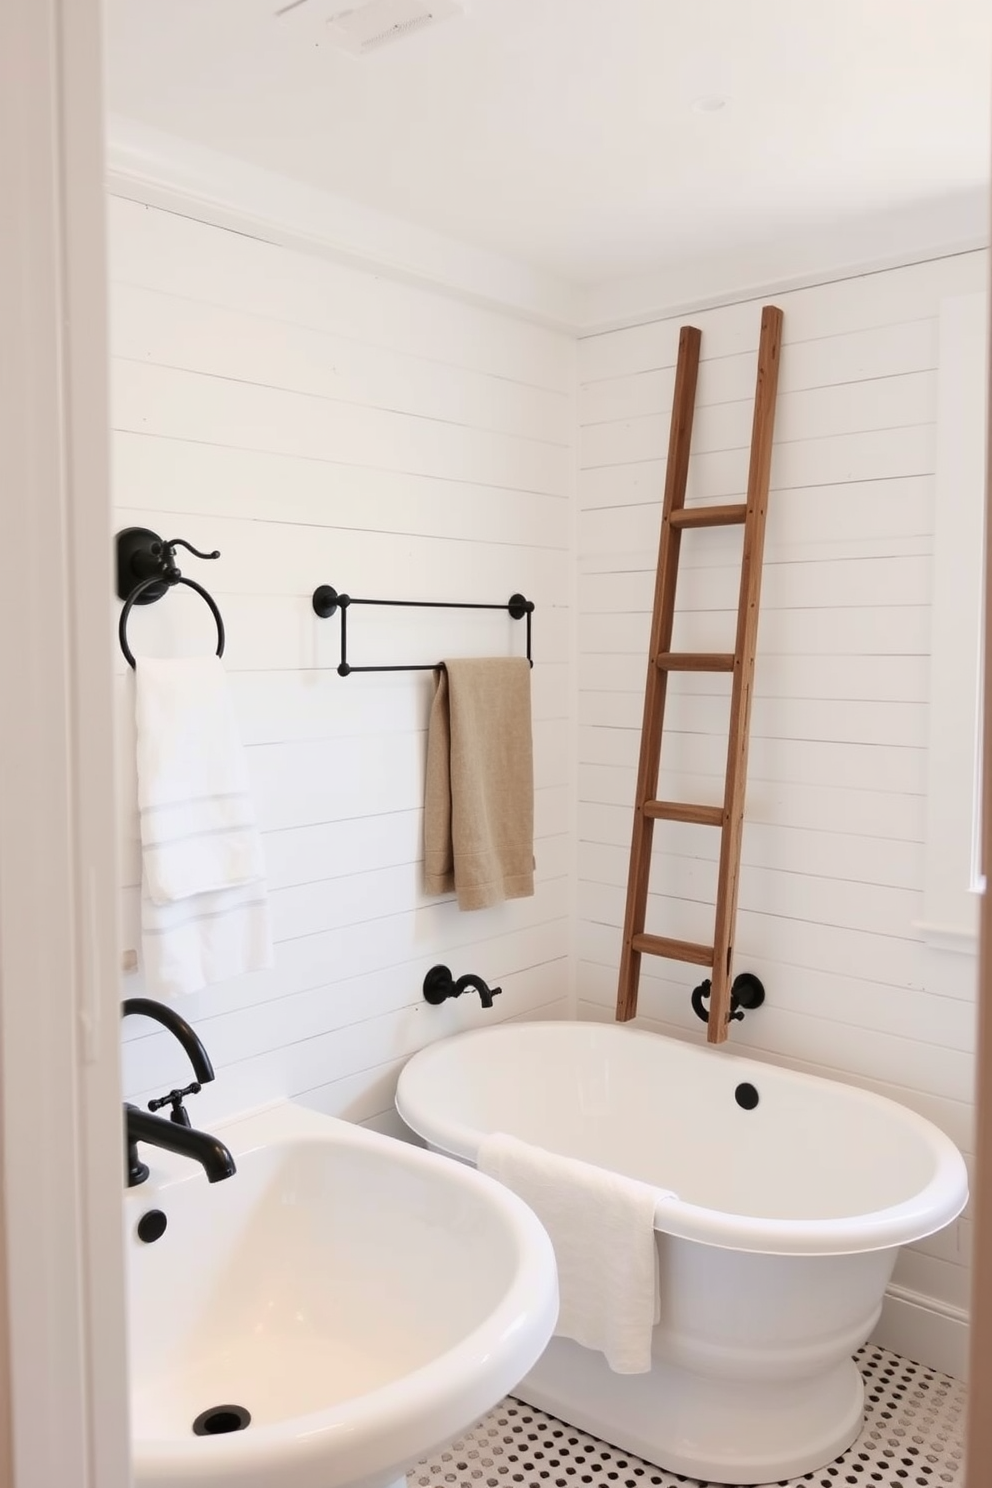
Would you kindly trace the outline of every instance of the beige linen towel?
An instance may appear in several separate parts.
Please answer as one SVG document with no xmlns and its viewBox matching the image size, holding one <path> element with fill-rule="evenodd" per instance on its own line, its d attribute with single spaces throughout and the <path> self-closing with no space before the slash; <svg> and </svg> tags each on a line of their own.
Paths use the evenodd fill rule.
<svg viewBox="0 0 992 1488">
<path fill-rule="evenodd" d="M 481 909 L 508 899 L 533 896 L 533 758 L 529 662 L 524 658 L 449 659 L 439 671 L 429 724 L 425 797 L 425 889 L 430 895 L 456 891 L 460 910 Z"/>
</svg>

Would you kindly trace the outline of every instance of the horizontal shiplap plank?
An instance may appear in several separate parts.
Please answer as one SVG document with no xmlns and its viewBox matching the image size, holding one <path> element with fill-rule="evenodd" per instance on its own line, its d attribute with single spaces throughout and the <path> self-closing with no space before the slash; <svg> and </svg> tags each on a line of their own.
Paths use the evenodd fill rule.
<svg viewBox="0 0 992 1488">
<path fill-rule="evenodd" d="M 933 536 L 933 481 L 929 475 L 867 481 L 852 481 L 830 487 L 795 488 L 776 497 L 768 506 L 766 563 L 783 562 L 783 556 L 804 548 L 813 556 L 824 558 L 846 546 L 856 552 L 884 554 L 883 542 L 892 553 L 894 543 Z M 620 489 L 611 487 L 604 494 L 600 485 L 599 494 L 618 499 L 601 506 L 589 504 L 579 513 L 579 554 L 640 554 L 650 562 L 657 549 L 660 529 L 660 507 L 657 492 L 651 492 L 649 501 L 619 505 Z M 740 560 L 741 532 L 719 528 L 693 534 L 682 539 L 683 560 L 695 567 Z"/>
<path fill-rule="evenodd" d="M 111 442 L 117 504 L 143 512 L 273 521 L 304 527 L 328 526 L 366 533 L 391 533 L 499 544 L 565 548 L 568 542 L 568 512 L 560 498 L 464 481 L 442 481 L 428 475 L 314 459 L 283 451 L 249 449 L 160 436 L 147 432 L 117 431 Z"/>
<path fill-rule="evenodd" d="M 208 566 L 183 554 L 183 571 L 217 594 L 294 595 L 309 605 L 314 588 L 328 582 L 341 592 L 375 598 L 459 600 L 476 599 L 505 604 L 518 589 L 542 608 L 563 604 L 568 591 L 569 567 L 567 554 L 528 547 L 522 539 L 516 546 L 388 532 L 370 533 L 323 522 L 305 526 L 281 522 L 277 511 L 269 521 L 201 515 L 192 510 L 174 515 L 165 536 L 180 534 L 199 548 L 221 551 L 221 560 Z M 120 525 L 148 525 L 152 513 L 121 505 L 115 515 Z M 150 615 L 164 615 L 189 596 L 177 591 L 165 602 L 146 608 Z M 338 627 L 317 620 L 310 607 L 308 623 L 316 636 L 330 636 Z M 506 614 L 488 617 L 511 636 L 518 633 Z"/>
<path fill-rule="evenodd" d="M 910 842 L 923 842 L 925 830 L 925 797 L 870 789 L 857 790 L 844 785 L 815 785 L 774 780 L 763 782 L 752 779 L 748 782 L 745 819 L 768 825 L 781 825 L 813 831 L 846 832 Z M 635 773 L 585 765 L 579 769 L 579 801 L 631 808 L 634 797 Z M 723 776 L 666 778 L 663 772 L 661 782 L 662 799 L 683 799 L 706 804 L 718 804 L 722 797 Z M 675 793 L 677 783 L 683 788 Z"/>
<path fill-rule="evenodd" d="M 830 488 L 839 484 L 933 475 L 936 460 L 934 424 L 930 423 L 797 440 L 774 446 L 770 479 L 771 509 L 781 493 L 800 488 Z M 664 484 L 664 459 L 656 455 L 629 462 L 585 468 L 579 477 L 582 506 L 635 505 L 658 500 Z M 748 467 L 747 446 L 690 455 L 686 501 L 744 499 Z"/>
<path fill-rule="evenodd" d="M 275 945 L 347 926 L 368 925 L 372 934 L 379 923 L 392 917 L 431 907 L 440 896 L 427 896 L 422 889 L 423 867 L 419 858 L 386 868 L 332 872 L 319 879 L 283 887 L 270 886 L 269 901 Z M 535 854 L 538 895 L 544 885 L 566 877 L 569 870 L 570 844 L 564 835 L 535 843 Z M 140 943 L 139 892 L 136 887 L 123 892 L 121 906 L 122 931 L 128 944 Z"/>
<path fill-rule="evenodd" d="M 324 985 L 330 976 L 342 980 L 378 969 L 403 966 L 414 960 L 426 969 L 437 960 L 467 960 L 481 943 L 535 926 L 556 923 L 567 919 L 568 882 L 565 878 L 546 881 L 542 893 L 468 915 L 460 912 L 452 899 L 445 898 L 398 913 L 293 938 L 279 943 L 276 967 L 212 986 L 184 998 L 184 1011 L 194 1023 L 200 1017 Z M 127 995 L 143 995 L 143 981 L 140 971 L 127 977 Z"/>
<path fill-rule="evenodd" d="M 324 461 L 330 476 L 337 468 L 356 465 L 563 497 L 569 490 L 570 455 L 562 447 L 391 410 L 348 405 L 325 398 L 136 362 L 111 362 L 112 429 Z"/>
<path fill-rule="evenodd" d="M 785 956 L 787 944 L 799 949 L 787 958 L 795 965 L 829 965 L 854 971 L 856 948 L 863 950 L 877 968 L 887 964 L 889 971 L 870 976 L 881 981 L 889 974 L 901 985 L 922 985 L 914 921 L 919 917 L 920 892 L 753 868 L 742 873 L 737 923 L 737 946 Z M 648 932 L 712 945 L 713 899 L 701 882 L 709 875 L 703 871 L 682 875 L 680 882 L 651 883 L 645 927 Z M 622 929 L 625 886 L 579 882 L 579 912 L 587 924 Z M 822 963 L 817 958 L 817 946 L 831 959 Z M 781 937 L 780 945 L 770 938 L 773 934 Z M 868 975 L 866 960 L 862 974 Z"/>
<path fill-rule="evenodd" d="M 928 656 L 930 641 L 930 610 L 926 604 L 865 607 L 781 608 L 764 610 L 759 621 L 759 650 L 762 655 L 784 654 L 811 657 L 827 654 L 834 656 L 895 655 Z M 580 649 L 584 655 L 630 653 L 646 659 L 650 628 L 650 611 L 611 613 L 599 612 L 578 616 Z M 732 642 L 737 608 L 691 611 L 691 642 L 704 650 L 717 650 Z M 690 635 L 687 627 L 684 641 L 681 634 L 689 613 L 684 611 L 677 621 L 674 644 L 689 650 Z"/>
<path fill-rule="evenodd" d="M 838 832 L 809 832 L 804 829 L 745 820 L 742 854 L 742 868 L 835 879 L 853 884 L 877 885 L 916 890 L 920 884 L 923 844 Z M 579 812 L 578 872 L 581 879 L 623 885 L 626 881 L 632 820 L 632 808 L 582 805 Z M 719 830 L 675 822 L 654 827 L 652 874 L 663 873 L 676 882 L 700 868 L 714 876 L 719 855 Z"/>
<path fill-rule="evenodd" d="M 926 794 L 926 754 L 922 748 L 758 736 L 751 739 L 748 770 L 749 785 L 759 794 L 778 784 L 821 786 L 841 782 L 858 791 L 880 791 L 922 797 Z M 722 781 L 726 772 L 727 742 L 724 735 L 672 731 L 667 732 L 663 743 L 661 777 L 664 784 L 659 799 L 692 800 L 693 782 L 710 779 Z M 631 800 L 634 787 L 633 766 L 591 763 L 581 763 L 579 780 L 588 783 L 591 797 L 613 799 L 617 792 Z"/>
<path fill-rule="evenodd" d="M 845 279 L 778 294 L 774 300 L 784 311 L 785 329 L 782 358 L 783 367 L 794 344 L 912 321 L 935 314 L 941 296 L 974 292 L 985 288 L 986 254 L 977 251 L 883 272 Z M 761 308 L 751 300 L 668 319 L 656 320 L 622 330 L 585 337 L 579 344 L 579 380 L 585 383 L 674 365 L 680 324 L 689 322 L 701 328 L 704 358 L 754 355 L 758 341 Z"/>
<path fill-rule="evenodd" d="M 796 392 L 932 371 L 937 365 L 937 320 L 935 315 L 835 334 L 827 334 L 805 341 L 788 340 L 788 352 L 779 371 L 779 393 L 784 398 Z M 671 406 L 677 337 L 672 342 L 672 364 L 663 367 L 580 384 L 579 417 L 584 426 L 616 420 L 664 414 Z M 710 357 L 704 344 L 695 404 L 698 410 L 753 394 L 755 375 L 754 352 Z"/>
<path fill-rule="evenodd" d="M 757 964 L 778 958 L 796 969 L 823 969 L 838 977 L 855 977 L 900 986 L 922 988 L 923 981 L 918 941 L 902 936 L 855 929 L 814 921 L 792 920 L 785 916 L 743 912 L 738 917 L 735 940 L 735 964 L 740 968 L 753 961 Z M 713 907 L 698 906 L 688 901 L 669 901 L 658 906 L 655 919 L 648 919 L 645 929 L 650 933 L 712 945 Z M 622 925 L 588 919 L 579 922 L 578 946 L 581 957 L 609 966 L 616 966 Z"/>
<path fill-rule="evenodd" d="M 572 401 L 567 390 L 556 392 L 418 355 L 175 295 L 127 285 L 117 285 L 112 298 L 111 341 L 114 354 L 125 362 L 149 364 L 294 392 L 313 394 L 351 405 L 406 412 L 424 417 L 566 446 L 572 445 Z"/>
<path fill-rule="evenodd" d="M 810 555 L 807 561 L 788 561 L 783 557 L 766 562 L 762 578 L 761 615 L 776 609 L 887 608 L 892 605 L 908 606 L 929 600 L 931 568 L 927 546 L 918 544 L 915 551 L 906 553 L 867 552 L 860 556 Z M 581 609 L 585 613 L 650 613 L 653 586 L 653 559 L 646 554 L 602 555 L 595 567 L 587 561 L 579 583 Z M 711 561 L 682 564 L 678 594 L 678 612 L 725 610 L 737 601 L 741 566 L 726 561 L 720 564 Z M 871 632 L 865 634 L 865 654 L 871 654 Z"/>
<path fill-rule="evenodd" d="M 751 738 L 924 748 L 927 741 L 927 710 L 922 703 L 850 701 L 840 708 L 829 700 L 762 696 L 752 705 Z M 666 708 L 666 726 L 673 733 L 720 735 L 726 733 L 730 701 L 709 696 L 675 692 Z M 597 726 L 585 726 L 580 733 L 579 759 L 585 762 L 628 764 L 636 762 L 640 731 L 604 722 Z"/>
<path fill-rule="evenodd" d="M 422 810 L 426 753 L 426 733 L 347 736 L 335 740 L 303 739 L 252 747 L 246 751 L 256 818 L 264 835 L 307 827 L 316 823 L 377 821 L 380 831 L 391 826 L 393 817 Z M 547 836 L 564 830 L 558 823 L 558 798 L 566 783 L 564 762 L 566 731 L 563 723 L 553 721 L 535 726 L 535 831 Z M 121 837 L 122 867 L 127 882 L 137 882 L 138 844 L 135 777 L 131 766 L 133 743 L 121 768 L 119 786 L 119 829 Z"/>
<path fill-rule="evenodd" d="M 216 227 L 170 212 L 111 196 L 109 203 L 111 297 L 115 285 L 138 286 L 191 299 L 205 306 L 219 306 L 384 347 L 556 391 L 570 387 L 575 351 L 571 338 L 498 312 L 475 307 L 435 292 Z"/>
<path fill-rule="evenodd" d="M 758 654 L 756 669 L 755 696 L 809 700 L 925 702 L 928 695 L 928 658 L 914 655 L 885 657 L 873 653 L 859 656 L 798 656 Z M 623 726 L 639 726 L 643 691 L 644 660 L 630 655 L 594 655 L 580 660 L 580 718 L 590 724 L 602 719 Z M 725 696 L 726 678 L 688 675 L 679 677 L 679 686 L 689 693 L 701 696 Z M 606 715 L 595 713 L 595 694 L 608 695 Z"/>
<path fill-rule="evenodd" d="M 776 406 L 775 435 L 776 450 L 795 442 L 867 432 L 926 425 L 932 421 L 936 397 L 936 374 L 928 370 L 877 379 L 865 385 L 857 382 L 779 394 Z M 663 458 L 667 449 L 671 408 L 656 413 L 597 423 L 583 429 L 579 449 L 579 466 L 585 470 Z M 749 444 L 753 411 L 753 387 L 743 397 L 698 409 L 693 424 L 691 449 L 695 454 L 742 449 Z"/>
</svg>

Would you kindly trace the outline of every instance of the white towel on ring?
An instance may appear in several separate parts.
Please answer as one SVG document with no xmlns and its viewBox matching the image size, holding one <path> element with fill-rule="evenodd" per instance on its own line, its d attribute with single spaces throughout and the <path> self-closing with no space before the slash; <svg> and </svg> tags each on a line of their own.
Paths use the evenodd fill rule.
<svg viewBox="0 0 992 1488">
<path fill-rule="evenodd" d="M 207 984 L 273 964 L 264 861 L 250 793 L 247 767 L 221 662 L 216 656 L 178 659 L 137 658 L 136 670 L 138 800 L 142 850 L 142 936 L 146 979 L 151 995 L 194 991 Z"/>
<path fill-rule="evenodd" d="M 179 659 L 136 659 L 136 705 L 138 796 L 145 881 L 149 897 L 156 903 L 167 903 L 197 894 L 248 883 L 264 877 L 264 865 L 249 789 L 248 771 L 220 658 L 211 656 Z"/>
<path fill-rule="evenodd" d="M 603 1353 L 612 1371 L 623 1374 L 646 1373 L 651 1367 L 652 1331 L 660 1316 L 660 1296 L 654 1218 L 658 1189 L 576 1159 L 566 1158 L 501 1132 L 484 1136 L 477 1156 L 478 1169 L 509 1187 L 531 1207 L 551 1237 L 558 1270 L 560 1307 L 556 1333 Z"/>
</svg>

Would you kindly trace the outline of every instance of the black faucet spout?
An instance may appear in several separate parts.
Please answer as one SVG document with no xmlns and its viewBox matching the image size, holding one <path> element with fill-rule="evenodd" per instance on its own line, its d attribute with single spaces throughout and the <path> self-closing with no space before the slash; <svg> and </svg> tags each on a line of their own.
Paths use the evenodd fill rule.
<svg viewBox="0 0 992 1488">
<path fill-rule="evenodd" d="M 464 991 L 473 990 L 479 993 L 481 1006 L 485 1009 L 492 1009 L 494 997 L 500 994 L 501 988 L 490 988 L 482 978 L 472 973 L 468 973 L 457 979 L 454 985 L 455 990 L 451 995 L 460 996 Z"/>
<path fill-rule="evenodd" d="M 131 1015 L 140 1015 L 152 1018 L 172 1033 L 187 1054 L 197 1079 L 202 1085 L 215 1079 L 213 1067 L 205 1048 L 195 1031 L 187 1021 L 171 1007 L 148 998 L 131 998 L 124 1001 L 122 1008 L 122 1018 Z"/>
<path fill-rule="evenodd" d="M 129 1103 L 125 1105 L 125 1141 L 129 1186 L 136 1186 L 148 1177 L 148 1167 L 138 1158 L 137 1143 L 142 1141 L 196 1160 L 203 1168 L 208 1182 L 215 1183 L 231 1176 L 237 1171 L 231 1152 L 218 1138 L 188 1126 L 180 1125 L 145 1112 Z"/>
</svg>

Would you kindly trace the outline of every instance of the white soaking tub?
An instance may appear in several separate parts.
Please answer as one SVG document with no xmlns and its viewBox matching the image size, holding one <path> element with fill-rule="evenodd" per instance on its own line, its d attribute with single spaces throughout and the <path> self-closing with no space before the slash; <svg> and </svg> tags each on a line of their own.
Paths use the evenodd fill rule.
<svg viewBox="0 0 992 1488">
<path fill-rule="evenodd" d="M 686 1476 L 739 1484 L 765 1483 L 814 1470 L 835 1458 L 854 1441 L 863 1420 L 863 1386 L 851 1356 L 875 1326 L 899 1246 L 938 1230 L 959 1215 L 968 1197 L 965 1164 L 953 1143 L 933 1125 L 899 1104 L 852 1087 L 615 1024 L 537 1023 L 501 1025 L 445 1039 L 413 1056 L 401 1074 L 395 1103 L 402 1118 L 437 1151 L 474 1163 L 482 1135 L 496 1130 L 658 1186 L 656 1228 L 661 1280 L 661 1320 L 655 1329 L 650 1373 L 616 1376 L 600 1354 L 557 1336 L 514 1394 L 620 1447 Z"/>
</svg>

